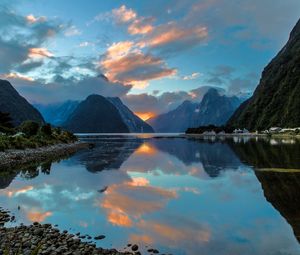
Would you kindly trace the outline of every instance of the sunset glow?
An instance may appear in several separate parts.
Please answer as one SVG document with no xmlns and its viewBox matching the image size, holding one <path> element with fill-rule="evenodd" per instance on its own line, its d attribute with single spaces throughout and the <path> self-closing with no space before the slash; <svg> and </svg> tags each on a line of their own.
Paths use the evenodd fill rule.
<svg viewBox="0 0 300 255">
<path fill-rule="evenodd" d="M 153 112 L 135 112 L 136 115 L 140 118 L 145 121 L 156 116 L 157 115 Z"/>
</svg>

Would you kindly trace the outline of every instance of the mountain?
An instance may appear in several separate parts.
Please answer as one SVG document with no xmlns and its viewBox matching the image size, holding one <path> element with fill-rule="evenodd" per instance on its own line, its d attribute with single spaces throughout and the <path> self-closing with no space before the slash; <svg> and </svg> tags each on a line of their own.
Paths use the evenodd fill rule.
<svg viewBox="0 0 300 255">
<path fill-rule="evenodd" d="M 175 109 L 167 113 L 159 115 L 153 118 L 150 118 L 150 119 L 146 121 L 153 127 L 156 132 L 164 133 L 167 132 L 184 132 L 189 126 L 191 122 L 192 124 L 192 119 L 196 113 L 198 104 L 193 103 L 189 101 L 184 101 L 182 104 Z"/>
<path fill-rule="evenodd" d="M 127 126 L 129 130 L 129 132 L 134 133 L 153 133 L 154 131 L 152 127 L 137 116 L 126 106 L 125 106 L 119 98 L 115 97 L 113 98 L 107 98 L 118 110 L 124 122 Z"/>
<path fill-rule="evenodd" d="M 46 105 L 40 104 L 33 105 L 41 112 L 46 122 L 50 123 L 55 126 L 59 126 L 63 124 L 73 112 L 76 109 L 80 102 L 78 101 L 72 101 L 70 100 L 65 102 L 53 104 Z"/>
<path fill-rule="evenodd" d="M 213 124 L 214 125 L 221 125 L 225 124 L 233 113 L 241 103 L 240 99 L 235 96 L 231 97 L 224 95 L 220 95 L 217 89 L 211 88 L 207 92 L 204 96 L 200 104 L 194 103 L 187 101 L 184 102 L 178 107 L 174 110 L 169 112 L 150 119 L 151 120 L 146 121 L 153 127 L 156 132 L 185 132 L 187 128 L 196 127 L 200 126 Z"/>
<path fill-rule="evenodd" d="M 20 125 L 23 121 L 30 120 L 35 121 L 39 123 L 44 123 L 44 119 L 38 110 L 31 105 L 27 100 L 20 95 L 8 81 L 4 80 L 0 80 L 0 111 L 3 112 L 9 113 L 12 120 L 12 125 L 16 126 Z"/>
<path fill-rule="evenodd" d="M 241 104 L 241 100 L 236 96 L 232 96 L 220 95 L 216 89 L 210 89 L 205 95 L 202 100 L 199 107 L 199 111 L 196 118 L 195 123 L 192 123 L 194 127 L 208 125 L 212 124 L 218 126 L 225 124 L 234 112 L 239 106 Z"/>
<path fill-rule="evenodd" d="M 278 54 L 267 66 L 263 71 L 261 80 L 252 97 L 243 103 L 232 116 L 228 122 L 228 125 L 235 127 L 246 128 L 250 130 L 263 130 L 273 126 L 288 127 L 300 127 L 300 39 L 300 19 L 290 34 L 288 42 Z"/>
<path fill-rule="evenodd" d="M 89 95 L 85 100 L 80 103 L 67 120 L 63 125 L 63 127 L 72 132 L 81 133 L 128 133 L 129 131 L 128 127 L 124 122 L 118 110 L 109 100 L 102 96 L 98 95 Z"/>
</svg>

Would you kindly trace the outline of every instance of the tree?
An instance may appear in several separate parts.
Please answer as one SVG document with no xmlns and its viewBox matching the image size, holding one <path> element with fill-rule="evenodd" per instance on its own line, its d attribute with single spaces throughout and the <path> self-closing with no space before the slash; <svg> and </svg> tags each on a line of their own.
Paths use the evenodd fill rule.
<svg viewBox="0 0 300 255">
<path fill-rule="evenodd" d="M 53 135 L 52 134 L 52 129 L 51 125 L 47 123 L 48 124 L 43 125 L 41 128 L 42 135 L 43 134 L 49 136 Z"/>
<path fill-rule="evenodd" d="M 33 121 L 25 121 L 20 125 L 19 130 L 24 133 L 27 137 L 35 136 L 38 132 L 39 128 L 39 124 Z"/>
<path fill-rule="evenodd" d="M 9 113 L 5 113 L 0 111 L 0 126 L 8 128 L 12 128 L 13 126 L 11 122 L 12 122 L 12 120 Z"/>
</svg>

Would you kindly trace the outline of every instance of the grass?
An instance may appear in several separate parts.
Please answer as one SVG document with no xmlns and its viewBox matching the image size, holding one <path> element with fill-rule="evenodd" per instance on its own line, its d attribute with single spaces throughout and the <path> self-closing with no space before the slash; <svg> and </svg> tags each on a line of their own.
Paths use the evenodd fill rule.
<svg viewBox="0 0 300 255">
<path fill-rule="evenodd" d="M 20 149 L 33 148 L 37 148 L 45 146 L 54 145 L 60 143 L 69 143 L 77 141 L 77 138 L 71 133 L 67 131 L 62 130 L 59 128 L 54 128 L 48 125 L 46 129 L 45 126 L 40 127 L 34 132 L 27 132 L 28 129 L 25 129 L 25 132 L 21 132 L 23 131 L 21 128 L 9 133 L 0 135 L 0 151 L 4 151 L 10 149 Z"/>
</svg>

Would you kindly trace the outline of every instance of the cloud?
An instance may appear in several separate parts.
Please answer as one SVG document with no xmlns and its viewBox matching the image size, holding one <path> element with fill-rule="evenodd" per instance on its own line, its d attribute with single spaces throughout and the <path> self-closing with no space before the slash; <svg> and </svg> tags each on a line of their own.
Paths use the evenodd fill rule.
<svg viewBox="0 0 300 255">
<path fill-rule="evenodd" d="M 195 89 L 189 91 L 185 91 L 165 92 L 159 95 L 157 94 L 153 95 L 148 93 L 134 94 L 128 94 L 123 96 L 122 99 L 126 105 L 128 105 L 130 108 L 132 110 L 144 119 L 155 116 L 162 113 L 165 113 L 176 108 L 186 100 L 194 102 L 200 103 L 203 97 L 209 89 L 213 87 L 219 90 L 220 92 L 225 93 L 225 90 L 218 87 L 212 86 L 202 86 Z"/>
<path fill-rule="evenodd" d="M 117 83 L 108 82 L 103 79 L 99 77 L 94 77 L 86 76 L 78 80 L 70 78 L 71 79 L 63 79 L 61 76 L 62 81 L 57 78 L 55 82 L 46 83 L 41 80 L 25 80 L 21 77 L 13 77 L 9 79 L 11 82 L 22 95 L 30 101 L 34 103 L 42 103 L 46 104 L 55 102 L 59 102 L 67 100 L 82 100 L 91 94 L 99 94 L 105 96 L 121 97 L 127 93 L 132 88 L 129 86 L 124 86 L 123 84 Z"/>
<path fill-rule="evenodd" d="M 34 80 L 34 79 L 28 76 L 20 74 L 21 73 L 10 73 L 8 74 L 0 75 L 0 78 L 3 79 L 15 79 L 31 82 L 35 81 Z"/>
<path fill-rule="evenodd" d="M 151 22 L 153 22 L 153 18 L 145 18 L 144 17 L 134 20 L 134 22 L 129 25 L 128 30 L 129 34 L 133 35 L 142 34 L 147 34 L 152 32 L 154 28 L 152 24 L 151 26 Z"/>
<path fill-rule="evenodd" d="M 44 22 L 46 21 L 46 17 L 42 16 L 43 17 L 35 17 L 34 15 L 30 14 L 31 15 L 27 15 L 26 18 L 27 22 L 31 24 L 33 24 L 39 22 Z"/>
<path fill-rule="evenodd" d="M 149 182 L 147 179 L 139 177 L 140 178 L 134 178 L 130 181 L 118 184 L 114 184 L 110 186 L 105 192 L 105 196 L 102 201 L 98 201 L 97 203 L 100 207 L 105 209 L 107 213 L 107 218 L 109 222 L 115 225 L 126 227 L 130 227 L 134 224 L 134 220 L 139 219 L 144 215 L 148 213 L 154 212 L 164 207 L 168 200 L 177 198 L 177 195 L 175 191 L 168 190 L 158 187 L 150 186 Z"/>
<path fill-rule="evenodd" d="M 256 85 L 258 80 L 258 76 L 256 73 L 236 74 L 236 70 L 232 67 L 224 65 L 220 66 L 216 66 L 214 70 L 209 73 L 208 74 L 207 82 L 215 86 L 219 86 L 226 87 L 229 94 L 236 95 L 242 94 L 249 93 L 254 89 Z"/>
<path fill-rule="evenodd" d="M 177 51 L 185 49 L 185 50 L 202 42 L 207 38 L 208 34 L 207 28 L 203 26 L 199 25 L 191 27 L 184 25 L 179 24 L 176 22 L 166 23 L 155 28 L 151 34 L 142 41 L 141 40 L 141 45 L 150 47 L 151 48 L 161 48 L 165 51 L 169 52 L 173 51 Z"/>
<path fill-rule="evenodd" d="M 87 41 L 83 41 L 85 42 L 81 42 L 79 45 L 79 47 L 85 47 L 92 46 L 95 44 Z"/>
<path fill-rule="evenodd" d="M 197 79 L 200 75 L 200 73 L 199 72 L 195 72 L 190 75 L 187 75 L 182 77 L 183 80 L 192 80 Z"/>
<path fill-rule="evenodd" d="M 49 211 L 45 212 L 33 211 L 29 211 L 26 216 L 27 216 L 28 220 L 30 220 L 32 222 L 37 222 L 41 223 L 45 221 L 48 217 L 52 216 L 53 213 Z"/>
<path fill-rule="evenodd" d="M 44 48 L 30 48 L 29 51 L 28 57 L 31 58 L 50 58 L 54 56 L 48 49 Z"/>
<path fill-rule="evenodd" d="M 65 36 L 69 37 L 74 36 L 81 35 L 81 31 L 75 26 L 73 25 L 71 26 L 65 30 L 64 35 L 65 33 Z"/>
<path fill-rule="evenodd" d="M 176 69 L 168 68 L 165 62 L 161 59 L 150 54 L 144 54 L 133 42 L 129 41 L 125 41 L 123 42 L 115 43 L 110 46 L 100 62 L 100 66 L 105 73 L 109 80 L 116 82 L 120 82 L 126 84 L 130 84 L 138 88 L 143 88 L 147 85 L 149 80 L 160 79 L 166 77 L 171 76 L 176 74 Z"/>
<path fill-rule="evenodd" d="M 28 58 L 31 57 L 53 57 L 52 53 L 44 47 L 41 46 L 49 41 L 48 40 L 62 32 L 65 28 L 58 20 L 48 20 L 44 17 L 40 17 L 38 18 L 32 15 L 24 16 L 20 15 L 14 10 L 12 5 L 0 5 L 0 54 L 1 58 L 0 69 L 0 74 L 10 73 L 16 71 L 18 67 L 28 63 Z"/>
<path fill-rule="evenodd" d="M 217 0 L 202 0 L 200 1 L 196 1 L 191 5 L 190 10 L 186 18 L 186 22 L 193 24 L 202 23 L 209 27 L 212 32 L 211 36 L 221 42 L 230 36 L 230 42 L 233 43 L 243 41 L 247 42 L 254 47 L 257 44 L 263 44 L 269 47 L 274 47 L 274 41 L 279 46 L 285 41 L 288 32 L 284 33 L 277 31 L 290 31 L 290 30 L 296 22 L 299 17 L 300 2 L 298 0 L 276 1 L 268 0 L 262 1 L 258 0 L 248 1 L 237 1 Z M 231 28 L 239 28 L 229 34 L 227 30 Z M 289 15 L 285 15 L 285 13 L 289 13 Z"/>
<path fill-rule="evenodd" d="M 135 19 L 137 15 L 136 12 L 129 8 L 128 8 L 124 5 L 123 4 L 120 8 L 114 9 L 113 8 L 112 13 L 113 17 L 118 21 L 116 22 L 125 23 Z"/>
</svg>

